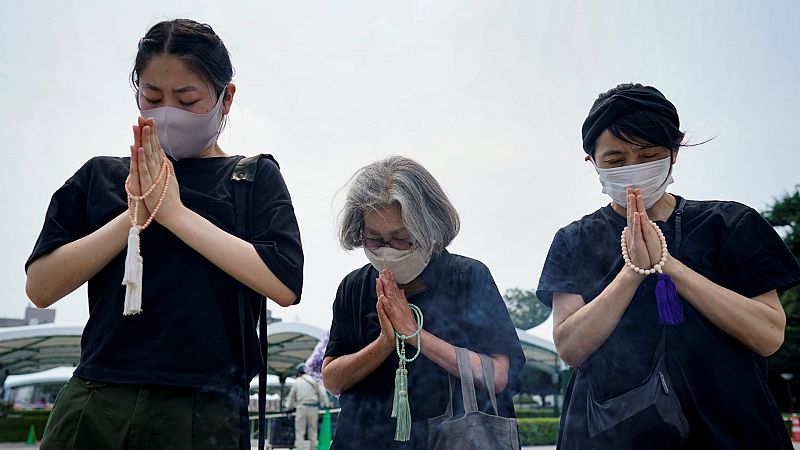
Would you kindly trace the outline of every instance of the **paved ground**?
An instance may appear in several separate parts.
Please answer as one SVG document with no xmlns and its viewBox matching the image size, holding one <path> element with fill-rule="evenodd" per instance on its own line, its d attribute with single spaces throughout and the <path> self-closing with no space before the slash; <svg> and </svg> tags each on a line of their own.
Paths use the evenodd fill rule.
<svg viewBox="0 0 800 450">
<path fill-rule="evenodd" d="M 11 443 L 0 443 L 0 450 L 26 450 L 37 449 L 39 445 L 32 446 L 21 443 L 17 444 Z M 522 450 L 555 450 L 555 445 L 551 446 L 528 446 L 522 447 Z M 794 448 L 797 450 L 800 450 L 800 444 L 794 444 Z M 257 449 L 257 445 L 252 448 Z"/>
<path fill-rule="evenodd" d="M 522 447 L 522 450 L 555 450 L 555 445 L 550 445 L 552 446 L 526 446 Z M 276 447 L 275 450 L 283 450 L 282 448 Z M 257 445 L 255 445 L 251 448 L 256 449 L 257 449 Z M 0 447 L 0 449 L 5 449 L 2 447 Z M 31 447 L 27 447 L 25 448 L 29 448 Z M 19 448 L 22 449 L 22 447 Z"/>
<path fill-rule="evenodd" d="M 524 446 L 523 445 L 522 450 L 555 450 L 556 446 L 554 445 L 549 445 L 551 446 L 544 445 L 546 446 Z M 251 448 L 256 449 L 257 449 L 257 445 L 255 445 Z M 281 448 L 275 448 L 275 450 L 279 450 Z M 0 447 L 1 450 L 4 447 Z M 800 447 L 795 447 L 799 449 L 800 449 Z M 25 448 L 29 448 L 31 447 L 27 447 Z M 22 449 L 22 447 L 19 448 Z"/>
<path fill-rule="evenodd" d="M 21 443 L 17 444 L 11 443 L 12 444 L 7 443 L 3 444 L 0 444 L 0 450 L 26 450 L 37 449 L 39 445 L 32 446 Z M 554 450 L 556 446 L 527 446 L 522 448 L 524 450 Z M 257 450 L 257 444 L 252 448 Z"/>
</svg>

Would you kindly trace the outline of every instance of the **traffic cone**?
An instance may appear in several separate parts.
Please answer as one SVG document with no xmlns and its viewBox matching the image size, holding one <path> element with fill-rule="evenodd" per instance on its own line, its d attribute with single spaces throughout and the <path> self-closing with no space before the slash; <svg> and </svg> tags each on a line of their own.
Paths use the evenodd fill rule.
<svg viewBox="0 0 800 450">
<path fill-rule="evenodd" d="M 332 429 L 330 409 L 326 409 L 324 414 L 320 428 L 319 439 L 318 443 L 317 450 L 329 450 L 332 442 Z"/>
<path fill-rule="evenodd" d="M 26 441 L 26 445 L 35 445 L 36 441 L 35 426 L 34 424 L 31 424 L 29 430 L 28 436 Z"/>
<path fill-rule="evenodd" d="M 792 429 L 792 441 L 795 443 L 800 443 L 800 422 L 796 413 L 793 413 L 791 417 Z"/>
</svg>

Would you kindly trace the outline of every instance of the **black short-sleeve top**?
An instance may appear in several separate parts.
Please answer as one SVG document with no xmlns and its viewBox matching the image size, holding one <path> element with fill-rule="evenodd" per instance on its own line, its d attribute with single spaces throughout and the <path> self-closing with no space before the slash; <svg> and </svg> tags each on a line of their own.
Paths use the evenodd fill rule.
<svg viewBox="0 0 800 450">
<path fill-rule="evenodd" d="M 75 374 L 84 378 L 110 382 L 173 385 L 225 391 L 256 374 L 261 364 L 255 331 L 247 329 L 243 335 L 237 300 L 239 283 L 155 221 L 141 235 L 141 254 L 143 258 L 143 276 L 142 313 L 134 316 L 122 316 L 126 288 L 122 285 L 125 249 L 88 282 L 89 317 L 81 341 L 81 358 Z M 25 266 L 61 246 L 91 234 L 127 209 L 124 183 L 129 171 L 129 158 L 95 157 L 78 170 L 52 197 L 39 238 Z M 261 158 L 252 189 L 253 228 L 250 241 L 269 269 L 299 297 L 302 289 L 303 255 L 299 231 L 289 193 L 276 164 L 268 158 Z M 187 158 L 173 163 L 183 204 L 225 231 L 235 235 L 234 196 L 231 175 L 240 157 Z M 255 303 L 259 296 L 248 290 Z M 243 348 L 249 359 L 244 362 Z"/>
<path fill-rule="evenodd" d="M 753 449 L 791 448 L 778 410 L 766 384 L 766 360 L 715 326 L 686 301 L 681 299 L 686 319 L 682 324 L 666 327 L 667 366 L 690 426 L 690 439 L 686 448 Z M 773 228 L 753 209 L 735 202 L 715 201 L 686 201 L 681 217 L 681 241 L 676 245 L 676 212 L 665 222 L 656 222 L 666 237 L 671 254 L 691 269 L 719 285 L 751 298 L 775 290 L 781 291 L 800 283 L 800 265 Z M 589 448 L 585 418 L 587 382 L 599 398 L 608 398 L 634 386 L 648 375 L 656 345 L 661 334 L 655 297 L 656 276 L 642 282 L 612 335 L 582 364 L 582 369 L 573 374 L 565 399 L 560 436 L 561 449 Z M 608 205 L 559 230 L 554 238 L 540 278 L 536 296 L 546 305 L 552 307 L 553 293 L 578 293 L 588 304 L 604 290 L 623 267 L 619 238 L 627 221 Z"/>
<path fill-rule="evenodd" d="M 424 317 L 424 329 L 451 344 L 484 354 L 504 354 L 509 356 L 510 365 L 508 386 L 498 396 L 499 414 L 514 418 L 512 397 L 519 389 L 519 372 L 525 361 L 517 334 L 503 300 L 487 267 L 478 261 L 444 251 L 433 258 L 421 275 L 427 287 L 424 292 L 410 296 L 408 300 L 422 309 Z M 392 405 L 395 373 L 399 359 L 393 352 L 372 374 L 340 395 L 341 410 L 332 449 L 427 449 L 426 419 L 444 414 L 448 399 L 448 373 L 422 355 L 408 365 L 409 401 L 413 421 L 411 442 L 394 442 L 395 420 L 390 418 Z M 375 286 L 378 273 L 371 265 L 366 265 L 346 276 L 339 286 L 333 306 L 333 317 L 326 355 L 335 357 L 356 353 L 378 338 L 380 327 L 375 306 L 377 301 Z M 482 390 L 476 389 L 478 401 L 482 411 L 491 411 L 488 395 Z M 454 407 L 458 412 L 462 394 L 456 389 Z M 408 352 L 416 351 L 410 346 Z"/>
</svg>

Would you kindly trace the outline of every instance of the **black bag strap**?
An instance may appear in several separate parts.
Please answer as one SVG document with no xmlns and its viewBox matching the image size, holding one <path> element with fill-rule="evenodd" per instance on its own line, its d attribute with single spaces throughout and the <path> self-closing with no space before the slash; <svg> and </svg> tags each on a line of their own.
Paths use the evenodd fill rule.
<svg viewBox="0 0 800 450">
<path fill-rule="evenodd" d="M 256 176 L 259 160 L 263 157 L 268 158 L 279 167 L 277 161 L 270 155 L 259 154 L 251 157 L 243 157 L 239 159 L 231 176 L 234 192 L 234 202 L 236 219 L 235 223 L 236 233 L 239 237 L 249 241 L 252 236 L 253 224 L 253 202 L 252 185 Z M 266 307 L 266 299 L 262 296 L 259 300 L 259 342 L 263 365 L 259 373 L 258 416 L 259 429 L 258 434 L 259 450 L 264 450 L 265 445 L 266 421 L 265 417 L 266 401 L 266 378 L 268 367 L 267 361 L 268 353 Z M 251 306 L 247 287 L 239 283 L 237 291 L 241 332 L 244 379 L 248 372 L 246 364 L 246 344 L 245 329 L 253 324 L 247 320 L 247 311 Z M 241 425 L 243 431 L 247 430 L 240 438 L 240 447 L 250 449 L 249 420 L 249 413 L 245 410 Z M 246 390 L 249 394 L 249 380 L 243 380 Z"/>
<path fill-rule="evenodd" d="M 671 248 L 670 255 L 676 259 L 679 256 L 682 238 L 682 216 L 686 202 L 686 198 L 681 198 L 674 212 L 675 216 L 675 240 Z M 666 330 L 667 326 L 665 323 L 662 327 L 662 335 L 659 345 L 662 355 L 665 351 L 666 345 Z"/>
<path fill-rule="evenodd" d="M 674 247 L 672 251 L 673 256 L 677 258 L 679 254 L 682 236 L 682 232 L 681 228 L 682 222 L 682 216 L 686 203 L 686 198 L 681 198 L 676 210 L 675 211 L 675 242 Z"/>
</svg>

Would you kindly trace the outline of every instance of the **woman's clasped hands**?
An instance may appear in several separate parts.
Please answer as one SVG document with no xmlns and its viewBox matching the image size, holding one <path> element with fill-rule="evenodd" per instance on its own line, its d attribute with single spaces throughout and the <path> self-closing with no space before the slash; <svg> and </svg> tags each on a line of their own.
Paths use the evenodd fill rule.
<svg viewBox="0 0 800 450">
<path fill-rule="evenodd" d="M 651 223 L 644 205 L 643 197 L 639 188 L 627 188 L 627 228 L 625 234 L 626 244 L 631 262 L 638 267 L 645 269 L 650 269 L 660 262 L 662 254 L 661 240 L 657 231 Z"/>
<path fill-rule="evenodd" d="M 137 225 L 142 225 L 156 212 L 154 220 L 162 224 L 167 222 L 184 208 L 180 198 L 179 188 L 172 162 L 167 157 L 160 145 L 154 119 L 145 119 L 139 116 L 138 122 L 133 128 L 134 144 L 130 147 L 131 153 L 131 160 L 128 186 L 131 195 L 138 196 L 150 192 L 140 203 L 137 221 Z M 166 192 L 163 191 L 167 182 Z M 131 202 L 132 209 L 135 202 Z"/>
<path fill-rule="evenodd" d="M 399 288 L 398 284 L 390 270 L 384 269 L 376 280 L 377 303 L 376 307 L 381 328 L 380 338 L 386 343 L 394 347 L 394 332 L 407 336 L 411 335 L 418 329 L 418 324 L 406 298 L 404 290 Z M 411 339 L 406 342 L 414 346 L 417 340 Z"/>
</svg>

